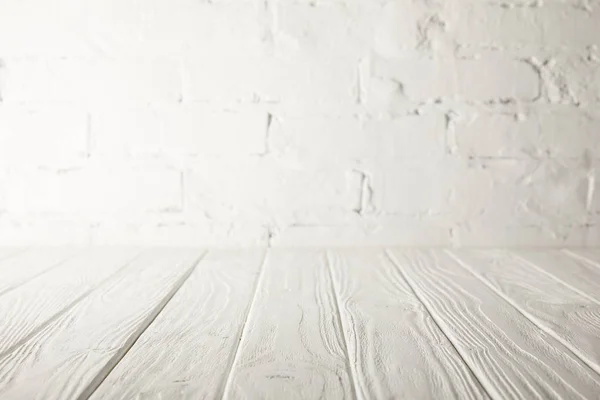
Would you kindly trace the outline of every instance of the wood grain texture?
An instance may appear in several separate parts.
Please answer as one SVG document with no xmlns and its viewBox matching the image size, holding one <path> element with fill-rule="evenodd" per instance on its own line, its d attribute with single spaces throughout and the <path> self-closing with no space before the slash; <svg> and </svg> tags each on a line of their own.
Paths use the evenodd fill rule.
<svg viewBox="0 0 600 400">
<path fill-rule="evenodd" d="M 600 373 L 600 305 L 592 301 L 515 257 L 509 251 L 469 251 L 464 250 L 451 252 L 464 267 L 471 271 L 496 292 L 504 298 L 545 332 L 558 340 L 598 373 Z"/>
<path fill-rule="evenodd" d="M 8 355 L 0 359 L 0 397 L 4 399 L 65 399 L 86 398 L 121 358 L 143 331 L 163 308 L 171 292 L 179 288 L 185 275 L 195 264 L 202 252 L 195 250 L 154 250 L 146 252 L 120 273 L 114 275 L 107 281 Z M 96 264 L 97 269 L 103 268 Z"/>
<path fill-rule="evenodd" d="M 341 320 L 348 342 L 350 365 L 356 382 L 358 399 L 390 399 L 395 398 L 418 399 L 482 399 L 488 397 L 478 381 L 398 272 L 397 269 L 381 249 L 361 249 L 331 252 L 331 262 L 336 290 L 340 299 Z"/>
<path fill-rule="evenodd" d="M 600 268 L 600 248 L 579 248 L 577 249 L 564 249 L 563 252 L 576 258 L 584 260 L 596 266 L 596 267 Z"/>
<path fill-rule="evenodd" d="M 18 253 L 4 260 L 0 260 L 0 296 L 32 279 L 41 274 L 48 271 L 64 262 L 81 250 L 77 250 L 72 248 L 59 247 L 55 248 L 51 247 L 45 248 L 38 248 Z"/>
<path fill-rule="evenodd" d="M 565 285 L 594 301 L 600 302 L 600 268 L 587 261 L 583 260 L 563 251 L 555 250 L 521 250 L 512 252 L 523 260 L 529 265 L 537 269 L 542 272 L 550 275 Z"/>
<path fill-rule="evenodd" d="M 29 249 L 22 247 L 0 247 L 0 262 L 10 258 L 21 254 L 27 251 Z"/>
<path fill-rule="evenodd" d="M 457 349 L 489 394 L 496 399 L 515 398 L 566 399 L 597 398 L 600 391 L 600 381 L 597 374 L 555 339 L 546 334 L 478 279 L 443 251 L 425 250 L 392 250 L 389 255 L 396 261 L 409 284 Z"/>
<path fill-rule="evenodd" d="M 103 281 L 121 269 L 138 254 L 138 249 L 94 249 L 69 260 L 65 263 L 13 290 L 0 297 L 0 314 L 2 322 L 0 326 L 0 359 L 14 347 L 18 345 L 60 313 L 77 302 Z"/>
<path fill-rule="evenodd" d="M 263 277 L 258 288 L 224 394 L 225 398 L 262 399 L 342 399 L 355 397 L 353 385 L 347 363 L 346 348 L 340 327 L 339 316 L 324 252 L 310 249 L 299 250 L 271 249 L 265 263 Z"/>
<path fill-rule="evenodd" d="M 600 248 L 586 248 L 584 249 L 564 249 L 563 252 L 572 257 L 576 259 L 580 260 L 589 265 L 595 267 L 592 271 L 597 273 L 598 279 L 600 279 Z M 600 291 L 596 291 L 594 294 L 590 294 L 596 301 L 600 302 Z"/>
<path fill-rule="evenodd" d="M 186 399 L 218 398 L 222 391 L 253 295 L 266 250 L 214 250 L 206 256 L 169 304 L 146 331 L 93 395 L 91 399 L 121 399 L 144 398 Z"/>
</svg>

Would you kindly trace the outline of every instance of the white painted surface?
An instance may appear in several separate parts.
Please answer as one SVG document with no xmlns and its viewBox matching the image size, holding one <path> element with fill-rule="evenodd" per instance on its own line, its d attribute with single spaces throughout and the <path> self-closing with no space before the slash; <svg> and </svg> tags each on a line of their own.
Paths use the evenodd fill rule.
<svg viewBox="0 0 600 400">
<path fill-rule="evenodd" d="M 600 374 L 600 304 L 574 291 L 556 284 L 556 280 L 525 264 L 506 251 L 460 251 L 454 254 L 459 262 L 510 303 L 544 332 L 558 340 L 595 371 Z M 596 279 L 600 280 L 600 268 Z"/>
<path fill-rule="evenodd" d="M 574 257 L 571 252 L 531 250 L 516 251 L 515 254 L 520 257 L 531 265 L 551 275 L 556 279 L 565 285 L 567 285 L 581 294 L 597 301 L 600 290 L 600 280 L 598 277 L 598 267 L 592 263 L 583 259 Z"/>
<path fill-rule="evenodd" d="M 597 174 L 600 155 L 600 6 L 598 0 L 453 0 L 449 1 L 351 0 L 246 0 L 242 1 L 138 0 L 5 0 L 0 3 L 0 244 L 76 244 L 257 245 L 271 244 L 482 245 L 559 246 L 600 244 Z"/>
<path fill-rule="evenodd" d="M 121 270 L 138 254 L 138 250 L 122 249 L 107 252 L 104 248 L 87 252 L 44 274 L 40 275 L 26 284 L 6 293 L 0 297 L 0 315 L 2 319 L 0 326 L 0 358 L 5 357 L 7 353 L 39 331 L 45 328 L 50 321 L 66 311 L 111 276 Z"/>
<path fill-rule="evenodd" d="M 423 304 L 434 315 L 439 326 L 447 335 L 487 392 L 494 398 L 595 398 L 600 392 L 600 381 L 597 373 L 574 355 L 558 341 L 548 335 L 542 335 L 540 329 L 478 279 L 459 265 L 447 253 L 431 250 L 395 250 L 390 253 Z"/>
<path fill-rule="evenodd" d="M 196 265 L 202 249 L 147 249 L 126 268 L 118 268 L 135 252 L 108 248 L 86 251 L 67 263 L 82 269 L 79 278 L 57 284 L 60 266 L 0 296 L 0 339 L 22 338 L 0 349 L 0 397 L 4 399 L 131 398 L 206 399 L 220 398 L 313 399 L 325 398 L 390 399 L 491 398 L 598 399 L 600 376 L 590 365 L 599 359 L 595 343 L 600 333 L 594 306 L 600 304 L 600 291 L 587 295 L 551 274 L 545 265 L 531 265 L 518 254 L 495 251 L 459 253 L 462 265 L 443 250 L 373 249 L 270 249 L 263 264 L 264 250 L 212 250 Z M 102 281 L 66 307 L 53 306 L 52 298 L 64 303 L 84 282 Z M 594 253 L 571 251 L 581 256 L 595 257 Z M 563 261 L 555 253 L 548 251 L 551 260 Z M 567 260 L 577 259 L 563 251 Z M 17 308 L 14 295 L 20 294 Z"/>
<path fill-rule="evenodd" d="M 199 250 L 178 251 L 168 250 L 146 251 L 121 273 L 112 276 L 100 286 L 18 347 L 12 350 L 9 356 L 0 358 L 0 397 L 10 399 L 54 399 L 58 400 L 86 398 L 126 353 L 142 331 L 151 323 L 183 281 L 203 252 Z M 9 327 L 14 328 L 8 320 Z"/>
<path fill-rule="evenodd" d="M 53 268 L 58 267 L 76 254 L 77 250 L 59 247 L 57 248 L 44 248 L 33 251 L 27 251 L 14 253 L 6 259 L 0 258 L 0 295 L 16 288 L 39 275 L 49 272 Z"/>
<path fill-rule="evenodd" d="M 598 268 L 596 270 L 600 274 L 600 249 L 596 248 L 587 248 L 583 249 L 579 248 L 575 249 L 564 250 L 562 251 L 571 256 L 584 261 L 588 264 L 590 264 Z"/>
<path fill-rule="evenodd" d="M 382 249 L 364 250 L 336 250 L 329 254 L 336 291 L 339 298 L 342 324 L 348 343 L 349 364 L 356 382 L 357 397 L 363 399 L 384 399 L 399 398 L 432 399 L 452 398 L 461 399 L 483 399 L 489 397 L 453 346 L 409 287 Z"/>
<path fill-rule="evenodd" d="M 225 250 L 211 252 L 206 256 L 159 316 L 140 338 L 93 395 L 91 399 L 131 399 L 137 396 L 150 398 L 183 399 L 217 398 L 223 393 L 225 382 L 233 361 L 233 355 L 239 342 L 246 315 L 256 288 L 256 284 L 265 254 L 265 250 L 251 250 L 245 251 Z"/>
<path fill-rule="evenodd" d="M 14 247 L 0 247 L 0 261 L 4 260 L 9 259 L 23 253 L 23 252 L 27 250 L 26 248 Z"/>
<path fill-rule="evenodd" d="M 340 327 L 339 313 L 328 269 L 325 263 L 325 252 L 311 250 L 275 250 L 268 253 L 262 278 L 259 283 L 224 392 L 225 398 L 298 399 L 311 399 L 324 398 L 343 399 L 355 397 L 355 383 L 347 364 L 347 345 Z"/>
</svg>

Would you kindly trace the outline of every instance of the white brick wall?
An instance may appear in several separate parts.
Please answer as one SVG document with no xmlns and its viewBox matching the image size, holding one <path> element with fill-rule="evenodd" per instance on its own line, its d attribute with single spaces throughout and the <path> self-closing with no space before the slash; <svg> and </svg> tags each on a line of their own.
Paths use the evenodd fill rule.
<svg viewBox="0 0 600 400">
<path fill-rule="evenodd" d="M 7 0 L 0 2 L 0 245 L 33 243 L 211 245 L 383 244 L 388 245 L 519 246 L 600 245 L 600 198 L 596 189 L 600 152 L 600 6 L 599 0 L 212 0 L 56 0 Z"/>
</svg>

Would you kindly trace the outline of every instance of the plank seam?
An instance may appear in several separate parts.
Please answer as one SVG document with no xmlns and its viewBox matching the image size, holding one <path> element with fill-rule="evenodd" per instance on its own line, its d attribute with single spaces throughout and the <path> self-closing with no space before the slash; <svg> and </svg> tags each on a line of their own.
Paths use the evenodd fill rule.
<svg viewBox="0 0 600 400">
<path fill-rule="evenodd" d="M 141 252 L 129 260 L 120 268 L 112 274 L 99 282 L 83 293 L 66 306 L 60 311 L 55 314 L 50 318 L 33 330 L 27 335 L 0 354 L 0 360 L 9 355 L 18 348 L 24 344 L 64 315 L 84 299 L 90 295 L 90 294 L 121 273 L 129 267 L 133 261 L 135 261 L 141 254 Z"/>
<path fill-rule="evenodd" d="M 590 360 L 582 353 L 563 339 L 550 328 L 546 327 L 544 323 L 523 309 L 514 301 L 496 288 L 486 279 L 474 270 L 465 262 L 464 262 L 457 256 L 448 250 L 444 251 L 462 267 L 470 273 L 477 279 L 490 289 L 534 325 L 556 340 L 568 349 L 577 358 L 584 364 L 595 372 L 600 376 L 600 368 L 594 362 Z M 576 391 L 576 387 L 572 389 Z"/>
<path fill-rule="evenodd" d="M 448 341 L 462 361 L 471 373 L 473 377 L 478 383 L 484 392 L 492 399 L 504 399 L 492 388 L 488 388 L 484 385 L 484 381 L 478 376 L 459 349 L 451 339 L 449 335 L 443 327 L 442 329 L 442 324 L 432 312 L 425 302 L 416 290 L 412 282 L 408 278 L 408 277 L 402 270 L 398 262 L 391 253 L 389 249 L 385 249 L 385 254 L 391 262 L 399 274 L 406 283 L 419 302 L 422 304 L 427 313 L 432 319 L 434 323 Z"/>
<path fill-rule="evenodd" d="M 147 317 L 142 321 L 137 330 L 132 333 L 118 351 L 107 361 L 105 365 L 82 391 L 77 398 L 78 400 L 89 399 L 136 343 L 143 334 L 151 325 L 181 288 L 196 269 L 208 252 L 204 251 L 181 276 L 175 283 L 165 297 L 158 303 Z"/>
<path fill-rule="evenodd" d="M 57 268 L 63 265 L 70 260 L 71 260 L 78 256 L 82 251 L 78 251 L 68 256 L 64 259 L 60 261 L 50 265 L 50 266 L 29 277 L 25 278 L 16 284 L 7 288 L 0 292 L 0 297 L 10 292 L 43 275 L 49 272 L 55 268 Z"/>
<path fill-rule="evenodd" d="M 544 269 L 533 262 L 514 252 L 510 252 L 515 258 L 539 271 L 548 276 L 557 282 L 565 286 L 576 293 L 577 293 L 589 300 L 595 303 L 600 304 L 600 300 L 598 300 L 561 279 L 553 274 L 546 271 Z"/>
<path fill-rule="evenodd" d="M 259 273 L 254 284 L 253 296 L 246 311 L 240 332 L 231 358 L 227 370 L 222 389 L 215 398 L 219 398 L 223 399 L 227 397 L 231 388 L 234 368 L 239 360 L 241 343 L 245 340 L 247 332 L 247 325 L 254 309 L 254 305 L 256 301 L 258 290 L 262 282 L 266 267 L 265 269 L 268 254 L 268 250 L 267 248 L 259 269 Z"/>
<path fill-rule="evenodd" d="M 329 251 L 326 251 L 326 255 L 327 267 L 331 282 L 331 289 L 333 293 L 336 309 L 336 316 L 338 320 L 344 343 L 344 350 L 347 362 L 347 368 L 349 376 L 352 386 L 352 392 L 353 398 L 358 399 L 358 394 L 356 380 L 353 370 L 350 364 L 351 363 L 349 355 L 349 342 L 345 332 L 345 326 L 343 322 L 338 294 L 333 275 L 332 267 L 332 263 Z"/>
</svg>

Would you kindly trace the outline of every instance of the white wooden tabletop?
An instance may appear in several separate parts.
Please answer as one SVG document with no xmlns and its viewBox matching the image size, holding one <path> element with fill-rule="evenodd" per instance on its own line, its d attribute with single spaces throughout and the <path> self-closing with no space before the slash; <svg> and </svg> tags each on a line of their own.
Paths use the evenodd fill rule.
<svg viewBox="0 0 600 400">
<path fill-rule="evenodd" d="M 0 249 L 0 399 L 467 399 L 600 399 L 600 250 L 469 250 L 364 248 L 360 249 L 240 249 L 216 250 L 160 248 L 50 248 L 4 249 Z"/>
</svg>

